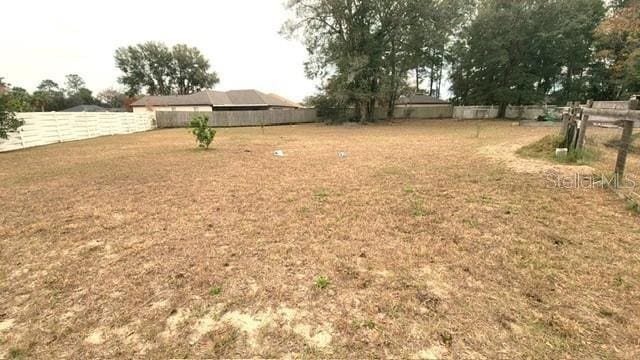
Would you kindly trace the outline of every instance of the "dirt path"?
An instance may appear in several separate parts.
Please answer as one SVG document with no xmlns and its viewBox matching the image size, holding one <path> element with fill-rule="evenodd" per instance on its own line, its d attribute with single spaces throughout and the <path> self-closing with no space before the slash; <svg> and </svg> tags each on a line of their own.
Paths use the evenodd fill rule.
<svg viewBox="0 0 640 360">
<path fill-rule="evenodd" d="M 594 169 L 588 166 L 579 166 L 556 164 L 544 160 L 523 158 L 516 153 L 519 149 L 536 140 L 526 138 L 524 139 L 519 139 L 514 142 L 502 143 L 494 145 L 486 146 L 480 149 L 481 154 L 506 165 L 510 169 L 519 173 L 540 174 L 558 174 L 570 176 L 571 175 L 593 175 Z"/>
</svg>

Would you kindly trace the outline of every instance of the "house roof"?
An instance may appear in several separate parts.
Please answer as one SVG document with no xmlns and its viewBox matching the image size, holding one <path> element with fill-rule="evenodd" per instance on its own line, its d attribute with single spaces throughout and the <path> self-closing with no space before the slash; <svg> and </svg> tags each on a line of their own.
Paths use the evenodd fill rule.
<svg viewBox="0 0 640 360">
<path fill-rule="evenodd" d="M 238 90 L 223 92 L 210 90 L 200 91 L 200 92 L 188 95 L 164 96 L 146 96 L 132 104 L 133 107 L 150 106 L 185 106 L 208 105 L 215 107 L 269 106 L 288 107 L 300 107 L 300 105 L 284 98 L 273 94 L 266 94 L 256 90 Z"/>
<path fill-rule="evenodd" d="M 294 102 L 290 100 L 280 96 L 276 94 L 271 93 L 267 95 L 276 99 L 285 103 L 285 104 L 289 104 L 289 106 L 296 107 L 300 107 L 302 106 L 298 103 Z"/>
<path fill-rule="evenodd" d="M 399 97 L 398 104 L 409 104 L 407 105 L 416 104 L 448 104 L 449 102 L 427 95 L 423 94 L 414 94 L 412 95 Z"/>
<path fill-rule="evenodd" d="M 63 112 L 105 112 L 109 111 L 109 110 L 99 106 L 95 105 L 79 105 L 60 111 Z"/>
</svg>

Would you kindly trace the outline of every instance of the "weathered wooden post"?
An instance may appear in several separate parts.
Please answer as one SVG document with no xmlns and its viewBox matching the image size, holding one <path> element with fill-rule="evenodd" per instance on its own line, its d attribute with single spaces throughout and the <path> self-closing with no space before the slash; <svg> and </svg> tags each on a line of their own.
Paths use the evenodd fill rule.
<svg viewBox="0 0 640 360">
<path fill-rule="evenodd" d="M 569 118 L 566 132 L 565 137 L 565 145 L 570 151 L 575 150 L 577 141 L 578 133 L 577 120 L 576 122 L 577 117 L 579 102 L 572 102 L 568 104 L 571 106 L 569 114 Z"/>
<path fill-rule="evenodd" d="M 620 147 L 616 163 L 615 173 L 620 181 L 623 176 L 624 176 L 626 161 L 628 153 L 632 139 L 634 124 L 634 120 L 628 118 L 623 120 L 623 133 Z M 637 110 L 639 107 L 639 99 L 632 99 L 629 103 L 629 110 Z"/>
<path fill-rule="evenodd" d="M 589 115 L 583 113 L 581 117 L 582 117 L 579 135 L 577 144 L 577 148 L 579 149 L 583 149 L 585 142 L 586 136 L 586 132 L 589 125 Z M 587 108 L 593 108 L 593 100 L 588 100 L 587 104 Z"/>
<path fill-rule="evenodd" d="M 563 138 L 566 138 L 567 134 L 568 127 L 570 115 L 569 112 L 563 112 L 562 117 L 562 125 L 561 129 L 560 134 Z"/>
</svg>

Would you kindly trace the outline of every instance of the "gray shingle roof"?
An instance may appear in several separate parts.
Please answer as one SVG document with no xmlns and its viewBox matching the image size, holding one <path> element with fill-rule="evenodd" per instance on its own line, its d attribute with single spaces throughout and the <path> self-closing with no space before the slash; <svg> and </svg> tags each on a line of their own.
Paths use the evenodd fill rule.
<svg viewBox="0 0 640 360">
<path fill-rule="evenodd" d="M 223 92 L 210 90 L 207 90 L 188 95 L 168 96 L 146 96 L 131 105 L 135 107 L 146 106 L 185 106 L 210 105 L 215 107 L 254 106 L 300 107 L 300 105 L 276 95 L 270 94 L 265 94 L 256 90 L 238 90 Z"/>
<path fill-rule="evenodd" d="M 108 112 L 109 110 L 105 108 L 95 105 L 79 105 L 60 111 L 63 112 Z"/>
</svg>

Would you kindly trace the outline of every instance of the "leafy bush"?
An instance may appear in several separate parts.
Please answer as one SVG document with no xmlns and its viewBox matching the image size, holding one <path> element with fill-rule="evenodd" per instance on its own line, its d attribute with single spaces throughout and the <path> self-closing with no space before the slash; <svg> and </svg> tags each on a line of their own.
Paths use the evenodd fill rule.
<svg viewBox="0 0 640 360">
<path fill-rule="evenodd" d="M 213 141 L 216 134 L 216 130 L 208 127 L 208 117 L 202 115 L 198 115 L 191 119 L 190 126 L 192 132 L 195 136 L 199 147 L 203 148 L 208 149 L 210 145 Z"/>
<path fill-rule="evenodd" d="M 557 114 L 551 111 L 548 110 L 550 109 L 545 108 L 543 114 L 539 116 L 537 120 L 539 121 L 556 122 L 560 121 L 562 119 Z"/>
<path fill-rule="evenodd" d="M 214 286 L 209 289 L 209 295 L 212 296 L 217 296 L 221 294 L 222 292 L 222 288 L 219 286 Z"/>
<path fill-rule="evenodd" d="M 318 117 L 326 123 L 337 124 L 351 120 L 349 109 L 345 101 L 337 97 L 321 94 L 306 98 L 305 101 L 305 105 L 313 107 L 316 109 Z"/>
<path fill-rule="evenodd" d="M 9 111 L 9 97 L 6 95 L 0 95 L 0 139 L 7 139 L 9 133 L 16 130 L 25 123 L 22 120 L 18 119 L 13 112 Z"/>
<path fill-rule="evenodd" d="M 315 286 L 320 289 L 324 289 L 328 287 L 330 284 L 330 282 L 328 278 L 324 276 L 319 276 L 315 281 Z"/>
</svg>

